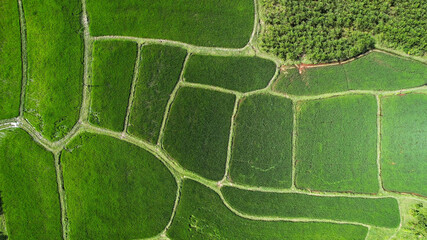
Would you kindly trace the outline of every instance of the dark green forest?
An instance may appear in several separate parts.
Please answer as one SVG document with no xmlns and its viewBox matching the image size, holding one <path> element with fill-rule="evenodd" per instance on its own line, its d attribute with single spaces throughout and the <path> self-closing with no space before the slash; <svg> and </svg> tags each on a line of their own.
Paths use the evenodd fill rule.
<svg viewBox="0 0 427 240">
<path fill-rule="evenodd" d="M 328 62 L 344 60 L 358 55 L 372 49 L 377 43 L 385 47 L 399 50 L 411 55 L 425 56 L 427 51 L 427 1 L 422 0 L 305 0 L 260 0 L 263 9 L 262 20 L 266 23 L 260 42 L 261 48 L 285 60 L 317 62 Z"/>
</svg>

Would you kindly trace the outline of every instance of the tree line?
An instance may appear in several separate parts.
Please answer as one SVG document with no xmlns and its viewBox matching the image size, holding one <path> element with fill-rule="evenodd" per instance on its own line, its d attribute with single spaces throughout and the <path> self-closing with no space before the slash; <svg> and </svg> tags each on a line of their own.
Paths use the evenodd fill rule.
<svg viewBox="0 0 427 240">
<path fill-rule="evenodd" d="M 408 54 L 422 56 L 427 55 L 427 1 L 423 0 L 306 0 L 261 0 L 265 25 L 264 31 L 260 39 L 261 48 L 285 60 L 319 62 L 327 62 L 344 60 L 355 56 L 374 48 L 376 42 L 386 47 L 403 51 Z"/>
</svg>

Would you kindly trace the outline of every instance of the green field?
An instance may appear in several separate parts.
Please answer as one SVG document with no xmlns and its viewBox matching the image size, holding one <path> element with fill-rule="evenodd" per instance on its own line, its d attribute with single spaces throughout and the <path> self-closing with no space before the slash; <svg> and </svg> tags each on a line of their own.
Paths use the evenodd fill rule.
<svg viewBox="0 0 427 240">
<path fill-rule="evenodd" d="M 62 239 L 61 213 L 53 154 L 48 152 L 43 148 L 34 142 L 32 138 L 25 132 L 19 129 L 5 130 L 0 132 L 0 186 L 1 200 L 3 203 L 3 209 L 7 223 L 8 239 Z"/>
<path fill-rule="evenodd" d="M 132 109 L 131 108 L 128 130 L 129 133 L 147 140 L 153 143 L 157 143 L 165 109 L 171 94 L 179 79 L 183 64 L 186 54 L 186 50 L 181 48 L 161 45 L 148 45 L 142 47 L 141 59 L 138 79 L 136 83 Z"/>
<path fill-rule="evenodd" d="M 283 73 L 275 85 L 274 90 L 295 95 L 314 95 L 352 90 L 395 90 L 421 86 L 427 84 L 427 65 L 416 61 L 381 52 L 373 52 L 348 63 L 330 66 L 310 68 L 306 69 L 300 75 L 297 68 L 288 69 L 286 73 Z"/>
<path fill-rule="evenodd" d="M 227 57 L 203 55 L 192 55 L 189 60 L 185 75 L 185 81 L 211 85 L 242 92 L 247 92 L 259 89 L 265 88 L 274 75 L 276 70 L 276 65 L 272 61 L 256 57 Z"/>
<path fill-rule="evenodd" d="M 377 137 L 376 118 L 377 108 L 375 96 L 349 95 L 318 100 L 303 102 L 298 105 L 297 123 L 296 170 L 296 184 L 298 188 L 327 191 L 345 191 L 369 193 L 378 193 L 378 178 L 376 145 Z"/>
<path fill-rule="evenodd" d="M 347 74 L 350 89 L 373 90 L 394 90 L 421 86 L 427 84 L 427 65 L 420 62 L 404 58 L 389 54 L 377 52 L 372 52 L 366 56 L 351 62 L 343 65 Z"/>
<path fill-rule="evenodd" d="M 216 193 L 197 182 L 190 180 L 186 180 L 183 184 L 181 198 L 177 210 L 176 215 L 167 234 L 172 239 L 259 239 L 261 240 L 270 239 L 365 239 L 367 232 L 367 228 L 360 226 L 343 224 L 321 223 L 317 223 L 313 222 L 303 223 L 279 221 L 256 221 L 240 217 L 236 215 L 227 208 Z"/>
<path fill-rule="evenodd" d="M 93 75 L 91 89 L 91 104 L 89 121 L 94 124 L 103 127 L 116 131 L 123 131 L 127 109 L 133 77 L 135 64 L 137 53 L 137 45 L 131 42 L 117 41 L 100 41 L 94 43 L 93 62 Z"/>
<path fill-rule="evenodd" d="M 233 145 L 230 166 L 230 181 L 255 186 L 263 186 L 281 188 L 291 187 L 292 157 L 292 137 L 293 121 L 292 100 L 270 95 L 254 95 L 245 98 L 240 102 L 235 123 L 235 127 Z"/>
<path fill-rule="evenodd" d="M 382 137 L 381 166 L 384 188 L 388 190 L 402 192 L 409 192 L 427 196 L 427 161 L 427 95 L 414 93 L 401 96 L 397 95 L 389 97 L 382 97 L 382 130 L 381 135 Z"/>
<path fill-rule="evenodd" d="M 134 145 L 110 137 L 85 133 L 75 138 L 61 154 L 65 189 L 67 196 L 67 208 L 70 227 L 70 239 L 139 239 L 154 236 L 161 232 L 166 226 L 171 216 L 176 194 L 176 183 L 174 178 L 165 166 L 150 153 Z"/>
<path fill-rule="evenodd" d="M 17 1 L 13 0 L 4 0 L 0 2 L 0 12 L 2 13 L 0 17 L 0 98 L 0 120 L 15 117 L 19 115 L 19 111 L 21 87 L 22 72 L 21 71 L 21 41 L 20 28 L 19 15 Z"/>
<path fill-rule="evenodd" d="M 318 196 L 294 193 L 282 193 L 262 192 L 243 190 L 231 187 L 225 187 L 221 189 L 226 201 L 235 209 L 239 211 L 250 215 L 275 217 L 292 218 L 326 219 L 362 223 L 381 227 L 396 228 L 400 222 L 400 214 L 397 200 L 393 198 L 376 198 L 336 197 Z"/>
<path fill-rule="evenodd" d="M 235 102 L 235 97 L 234 95 L 206 90 L 185 87 L 178 90 L 177 95 L 172 105 L 168 121 L 165 128 L 164 145 L 165 150 L 185 168 L 199 174 L 204 177 L 215 180 L 220 180 L 224 175 L 226 162 L 228 141 L 232 115 Z"/>
<path fill-rule="evenodd" d="M 327 93 L 340 92 L 348 90 L 348 84 L 346 78 L 345 72 L 341 65 L 337 66 L 332 66 L 320 67 L 305 69 L 301 75 L 297 68 L 289 68 L 286 72 L 281 74 L 273 86 L 274 91 L 297 95 L 318 95 Z"/>
<path fill-rule="evenodd" d="M 236 48 L 243 47 L 247 44 L 253 31 L 254 17 L 254 1 L 250 0 L 209 0 L 205 1 L 191 0 L 166 0 L 148 1 L 126 0 L 118 2 L 105 0 L 87 0 L 87 6 L 90 23 L 90 28 L 91 34 L 95 36 L 104 35 L 120 35 L 173 40 L 191 44 L 205 46 L 228 47 L 232 47 Z"/>
<path fill-rule="evenodd" d="M 40 1 L 32 0 L 23 1 L 27 29 L 28 77 L 26 90 L 24 115 L 34 127 L 50 140 L 57 140 L 64 136 L 77 122 L 82 101 L 83 71 L 83 39 L 80 21 L 82 9 L 79 1 L 66 2 L 57 0 L 46 0 L 40 5 Z"/>
</svg>

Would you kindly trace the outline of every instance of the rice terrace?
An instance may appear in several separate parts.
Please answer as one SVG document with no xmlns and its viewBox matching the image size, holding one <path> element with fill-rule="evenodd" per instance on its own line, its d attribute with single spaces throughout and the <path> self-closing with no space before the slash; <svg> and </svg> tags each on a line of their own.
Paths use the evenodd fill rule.
<svg viewBox="0 0 427 240">
<path fill-rule="evenodd" d="M 305 239 L 309 240 L 352 239 L 378 240 L 389 239 L 427 239 L 427 1 L 423 0 L 162 0 L 0 0 L 0 240 L 173 239 Z"/>
</svg>

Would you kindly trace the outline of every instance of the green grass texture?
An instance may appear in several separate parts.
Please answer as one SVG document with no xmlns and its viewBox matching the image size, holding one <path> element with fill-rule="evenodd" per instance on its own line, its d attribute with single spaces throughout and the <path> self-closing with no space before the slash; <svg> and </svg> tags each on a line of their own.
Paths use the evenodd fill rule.
<svg viewBox="0 0 427 240">
<path fill-rule="evenodd" d="M 91 104 L 89 121 L 94 124 L 103 127 L 116 131 L 122 131 L 124 127 L 127 110 L 134 71 L 135 63 L 137 56 L 137 44 L 132 42 L 116 41 L 100 41 L 94 43 L 93 58 L 93 76 L 91 88 Z"/>
<path fill-rule="evenodd" d="M 281 76 L 274 86 L 274 90 L 296 95 L 314 95 L 352 90 L 395 90 L 421 86 L 427 84 L 427 66 L 420 62 L 381 52 L 373 52 L 348 63 L 330 66 L 310 68 L 306 69 L 300 75 L 297 68 L 288 69 L 286 73 Z"/>
<path fill-rule="evenodd" d="M 176 97 L 172 105 L 168 121 L 165 128 L 164 145 L 165 150 L 185 168 L 209 179 L 216 180 L 220 180 L 223 176 L 225 172 L 229 134 L 231 122 L 231 118 L 235 102 L 235 96 L 230 94 L 221 93 L 208 90 L 184 87 L 178 90 Z"/>
<path fill-rule="evenodd" d="M 61 212 L 56 175 L 54 158 L 53 154 L 47 151 L 42 147 L 34 142 L 32 138 L 24 131 L 20 129 L 6 130 L 0 132 L 0 192 L 3 203 L 3 209 L 7 223 L 8 238 L 13 239 L 62 239 Z"/>
<path fill-rule="evenodd" d="M 306 223 L 300 222 L 270 221 L 257 221 L 243 218 L 238 216 L 225 206 L 218 195 L 213 191 L 198 183 L 191 180 L 186 180 L 183 184 L 181 196 L 177 211 L 167 235 L 172 239 L 257 239 L 261 240 L 274 239 L 305 239 L 309 240 L 320 239 L 365 239 L 368 229 L 362 226 L 343 224 L 322 223 L 310 222 Z"/>
<path fill-rule="evenodd" d="M 274 75 L 276 70 L 276 65 L 272 61 L 256 57 L 235 57 L 200 55 L 192 55 L 189 59 L 185 74 L 185 81 L 211 85 L 242 92 L 247 92 L 259 89 L 265 88 Z"/>
<path fill-rule="evenodd" d="M 381 227 L 394 228 L 398 227 L 400 220 L 399 206 L 397 200 L 393 198 L 370 198 L 340 197 L 336 196 L 332 197 L 321 196 L 293 193 L 278 193 L 251 191 L 230 187 L 225 187 L 221 189 L 226 201 L 235 209 L 250 215 L 275 217 L 294 218 L 328 219 L 342 221 L 357 222 Z"/>
<path fill-rule="evenodd" d="M 427 196 L 427 134 L 427 94 L 415 94 L 399 95 L 382 98 L 382 130 L 381 134 L 382 138 L 381 165 L 382 176 L 385 189 L 393 191 L 415 193 L 423 196 Z"/>
<path fill-rule="evenodd" d="M 139 70 L 139 75 L 136 83 L 134 97 L 129 119 L 128 133 L 147 140 L 152 143 L 157 143 L 165 109 L 171 94 L 179 79 L 183 65 L 184 60 L 186 56 L 186 50 L 181 48 L 162 45 L 147 45 L 142 48 L 141 58 Z"/>
<path fill-rule="evenodd" d="M 19 115 L 20 98 L 22 77 L 21 66 L 21 44 L 20 27 L 18 5 L 16 0 L 4 0 L 0 2 L 0 50 L 0 110 L 0 120 L 15 117 Z"/>
<path fill-rule="evenodd" d="M 177 185 L 173 176 L 163 164 L 156 157 L 144 150 L 134 145 L 106 136 L 84 133 L 74 139 L 61 154 L 65 190 L 67 194 L 67 210 L 70 226 L 70 239 L 137 239 L 151 237 L 161 232 L 166 226 L 169 221 L 175 201 Z"/>
<path fill-rule="evenodd" d="M 376 124 L 377 106 L 375 96 L 349 95 L 299 103 L 297 117 L 296 176 L 296 184 L 298 188 L 327 191 L 347 191 L 363 193 L 377 193 L 379 189 L 378 183 L 377 154 L 377 128 Z"/>
<path fill-rule="evenodd" d="M 95 36 L 106 35 L 120 35 L 161 39 L 168 39 L 201 46 L 238 48 L 243 47 L 247 44 L 253 31 L 254 17 L 254 1 L 250 0 L 208 0 L 204 1 L 194 0 L 165 0 L 149 1 L 127 0 L 120 1 L 98 0 L 87 0 L 87 6 L 90 23 L 90 28 L 91 34 Z"/>
<path fill-rule="evenodd" d="M 274 95 L 254 95 L 244 98 L 240 101 L 235 123 L 235 130 L 232 148 L 232 153 L 230 165 L 230 181 L 248 185 L 282 188 L 286 188 L 291 186 L 292 164 L 292 141 L 293 119 L 292 101 L 288 99 L 275 96 Z"/>
<path fill-rule="evenodd" d="M 28 72 L 30 76 L 27 80 L 24 115 L 34 127 L 50 140 L 57 140 L 66 135 L 78 120 L 82 100 L 83 78 L 83 49 L 84 51 L 82 28 L 80 23 L 82 10 L 81 3 L 77 1 L 68 2 L 57 0 L 47 0 L 42 3 L 35 0 L 23 0 L 27 31 Z"/>
</svg>

